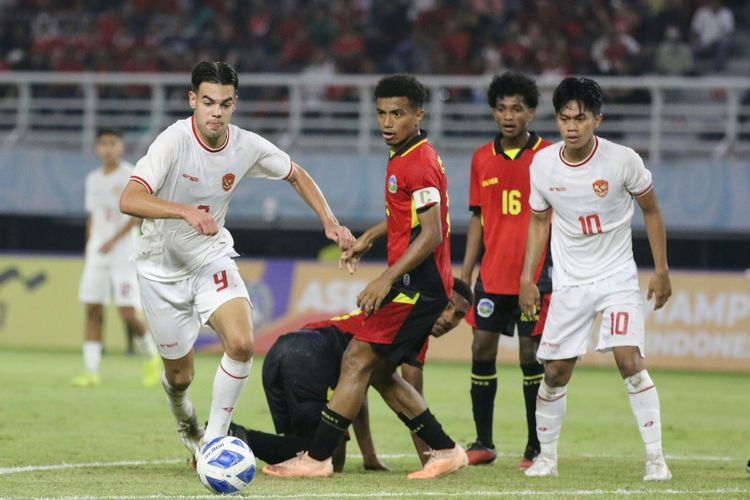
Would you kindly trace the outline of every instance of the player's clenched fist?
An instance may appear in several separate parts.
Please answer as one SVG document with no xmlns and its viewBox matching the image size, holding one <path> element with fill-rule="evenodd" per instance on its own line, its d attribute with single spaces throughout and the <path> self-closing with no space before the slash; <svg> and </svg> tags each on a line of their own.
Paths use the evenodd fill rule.
<svg viewBox="0 0 750 500">
<path fill-rule="evenodd" d="M 218 226 L 214 218 L 208 213 L 202 210 L 192 207 L 186 209 L 184 216 L 184 220 L 194 228 L 199 234 L 206 235 L 214 235 L 218 233 Z"/>
<path fill-rule="evenodd" d="M 538 288 L 534 282 L 522 282 L 519 291 L 519 306 L 522 313 L 530 317 L 533 317 L 539 309 L 540 303 L 540 294 Z"/>
</svg>

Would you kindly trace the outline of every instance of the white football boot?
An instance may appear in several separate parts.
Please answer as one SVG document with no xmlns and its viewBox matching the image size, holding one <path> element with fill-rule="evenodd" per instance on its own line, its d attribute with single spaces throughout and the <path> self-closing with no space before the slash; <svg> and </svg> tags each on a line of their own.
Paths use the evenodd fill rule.
<svg viewBox="0 0 750 500">
<path fill-rule="evenodd" d="M 672 479 L 672 475 L 667 465 L 661 452 L 655 452 L 653 453 L 647 453 L 645 468 L 645 474 L 643 478 L 644 481 L 666 481 Z"/>
<path fill-rule="evenodd" d="M 189 419 L 184 421 L 178 421 L 178 432 L 183 442 L 192 455 L 194 455 L 199 451 L 200 441 L 203 437 L 205 430 L 202 424 L 198 422 L 197 417 L 194 412 Z"/>
<path fill-rule="evenodd" d="M 558 475 L 557 466 L 557 458 L 553 456 L 544 453 L 540 453 L 534 460 L 531 466 L 525 470 L 525 475 L 531 477 L 537 477 L 556 476 Z"/>
</svg>

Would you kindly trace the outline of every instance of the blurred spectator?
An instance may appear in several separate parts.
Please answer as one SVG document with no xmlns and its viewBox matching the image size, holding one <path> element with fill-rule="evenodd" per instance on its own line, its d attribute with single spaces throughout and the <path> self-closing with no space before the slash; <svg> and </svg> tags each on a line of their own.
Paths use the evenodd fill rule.
<svg viewBox="0 0 750 500">
<path fill-rule="evenodd" d="M 679 27 L 672 25 L 666 27 L 664 40 L 657 47 L 654 59 L 654 69 L 658 75 L 672 76 L 687 75 L 693 71 L 694 63 L 692 53 L 689 45 L 681 39 Z"/>
<path fill-rule="evenodd" d="M 720 71 L 726 67 L 727 60 L 731 46 L 731 36 L 734 30 L 734 16 L 731 10 L 723 5 L 720 0 L 709 0 L 706 4 L 696 10 L 692 19 L 691 26 L 694 37 L 694 54 L 696 58 L 711 62 L 712 69 Z"/>
<path fill-rule="evenodd" d="M 591 50 L 591 55 L 596 65 L 598 72 L 605 75 L 627 75 L 636 73 L 639 66 L 639 56 L 641 49 L 640 44 L 631 36 L 620 28 L 609 26 L 605 31 L 603 35 L 598 39 L 594 43 Z"/>
<path fill-rule="evenodd" d="M 643 66 L 656 68 L 655 54 L 674 48 L 672 39 L 661 41 L 665 26 L 672 25 L 695 38 L 694 56 L 711 63 L 711 70 L 726 70 L 734 21 L 748 15 L 747 2 L 692 0 L 581 0 L 575 3 L 546 0 L 393 0 L 384 3 L 371 0 L 209 0 L 127 0 L 122 2 L 83 0 L 0 0 L 0 70 L 135 71 L 190 71 L 193 61 L 204 57 L 229 61 L 241 72 L 297 72 L 320 65 L 320 52 L 332 59 L 338 73 L 378 73 L 401 72 L 447 74 L 472 74 L 495 73 L 494 69 L 511 69 L 537 75 L 601 74 L 632 75 L 641 73 Z M 673 67 L 664 71 L 663 55 L 657 71 L 685 72 Z"/>
</svg>

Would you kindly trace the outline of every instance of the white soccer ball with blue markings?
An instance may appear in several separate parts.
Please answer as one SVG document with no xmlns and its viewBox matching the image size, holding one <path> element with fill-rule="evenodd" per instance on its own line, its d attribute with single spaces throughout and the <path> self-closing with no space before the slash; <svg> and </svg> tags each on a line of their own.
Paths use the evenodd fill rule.
<svg viewBox="0 0 750 500">
<path fill-rule="evenodd" d="M 200 451 L 197 458 L 196 469 L 201 482 L 212 492 L 222 494 L 230 494 L 239 492 L 252 482 L 256 471 L 256 463 L 255 456 L 245 442 L 235 437 L 227 436 L 220 436 L 205 444 Z"/>
</svg>

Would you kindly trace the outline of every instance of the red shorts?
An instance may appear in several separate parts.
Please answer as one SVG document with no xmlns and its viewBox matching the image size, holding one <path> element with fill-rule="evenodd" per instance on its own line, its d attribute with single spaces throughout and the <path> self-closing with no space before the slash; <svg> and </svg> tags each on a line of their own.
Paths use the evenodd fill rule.
<svg viewBox="0 0 750 500">
<path fill-rule="evenodd" d="M 393 287 L 384 300 L 379 310 L 367 318 L 359 332 L 354 335 L 355 339 L 370 343 L 378 355 L 385 357 L 397 364 L 416 362 L 418 355 L 431 331 L 433 325 L 448 304 L 448 297 L 428 297 L 414 290 Z"/>
</svg>

